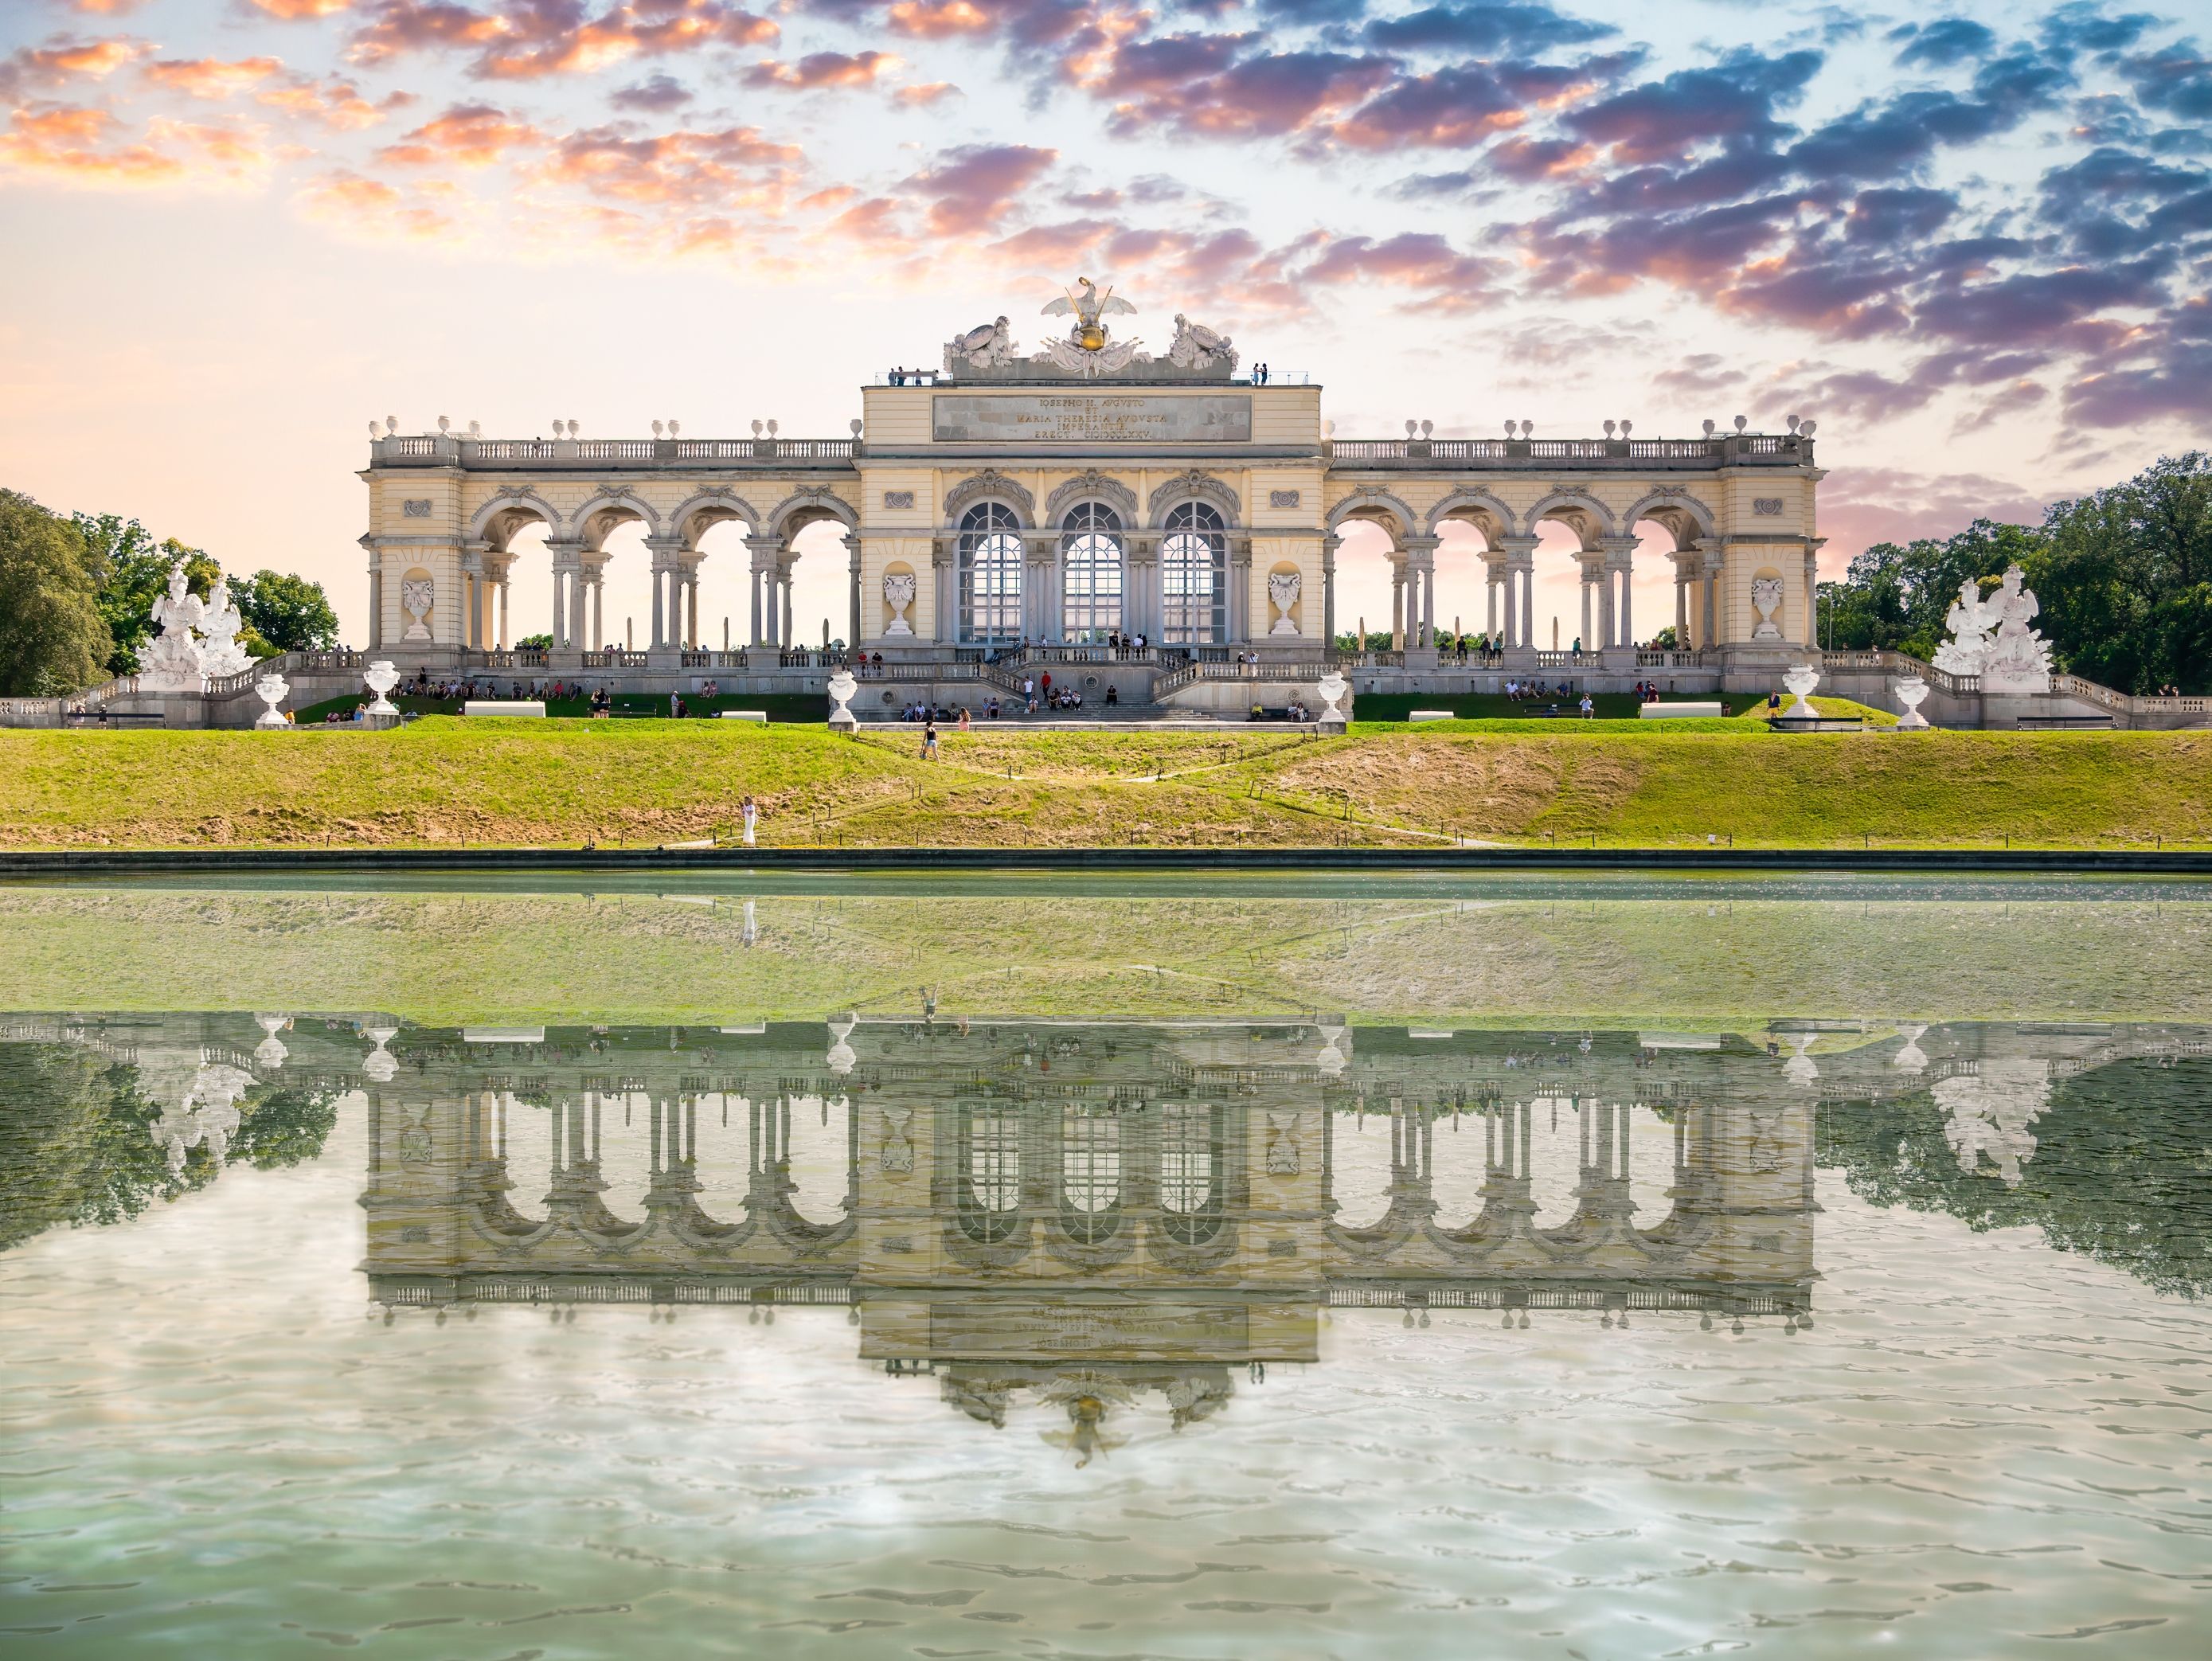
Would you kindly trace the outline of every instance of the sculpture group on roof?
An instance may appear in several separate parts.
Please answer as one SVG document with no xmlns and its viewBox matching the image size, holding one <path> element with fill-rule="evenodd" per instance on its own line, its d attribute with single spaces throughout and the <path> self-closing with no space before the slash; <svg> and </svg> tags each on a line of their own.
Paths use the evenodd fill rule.
<svg viewBox="0 0 2212 1661">
<path fill-rule="evenodd" d="M 1024 361 L 1083 378 L 1113 374 L 1134 364 L 1155 362 L 1137 338 L 1115 342 L 1105 319 L 1116 314 L 1135 315 L 1135 306 L 1085 277 L 1042 307 L 1042 315 L 1072 318 L 1066 337 L 1045 339 L 1039 352 L 1024 361 L 1013 339 L 1006 316 L 969 330 L 945 344 L 944 373 L 956 378 L 962 373 L 1008 368 Z M 1227 375 L 1235 370 L 1238 359 L 1230 338 L 1179 313 L 1165 361 L 1179 370 Z"/>
</svg>

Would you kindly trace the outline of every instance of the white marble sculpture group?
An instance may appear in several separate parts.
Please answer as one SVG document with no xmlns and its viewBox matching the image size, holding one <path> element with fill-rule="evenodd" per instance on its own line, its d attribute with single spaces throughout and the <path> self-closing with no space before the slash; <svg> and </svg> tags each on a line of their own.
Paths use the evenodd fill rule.
<svg viewBox="0 0 2212 1661">
<path fill-rule="evenodd" d="M 1113 340 L 1104 318 L 1119 313 L 1135 314 L 1134 306 L 1084 277 L 1076 285 L 1043 307 L 1043 315 L 1066 315 L 1073 319 L 1066 338 L 1047 338 L 1030 362 L 1088 379 L 1154 361 L 1138 339 Z M 945 344 L 944 372 L 951 376 L 978 370 L 1005 369 L 1022 361 L 1006 316 L 966 332 Z M 1177 313 L 1166 361 L 1181 370 L 1233 373 L 1239 361 L 1230 338 Z"/>
<path fill-rule="evenodd" d="M 2024 572 L 2016 563 L 2005 571 L 1997 591 L 1984 600 L 1975 579 L 1966 579 L 1945 622 L 1951 636 L 1936 651 L 1934 666 L 1950 675 L 1978 678 L 1984 693 L 2015 694 L 2048 692 L 2051 684 L 2051 647 L 2031 625 L 2040 608 L 2034 593 L 2024 587 Z"/>
<path fill-rule="evenodd" d="M 190 593 L 182 563 L 173 566 L 166 592 L 155 599 L 151 616 L 160 632 L 140 655 L 138 679 L 141 690 L 155 692 L 202 692 L 210 679 L 237 674 L 252 666 L 253 660 L 237 641 L 244 621 L 228 591 L 227 578 L 219 577 L 205 602 Z"/>
</svg>

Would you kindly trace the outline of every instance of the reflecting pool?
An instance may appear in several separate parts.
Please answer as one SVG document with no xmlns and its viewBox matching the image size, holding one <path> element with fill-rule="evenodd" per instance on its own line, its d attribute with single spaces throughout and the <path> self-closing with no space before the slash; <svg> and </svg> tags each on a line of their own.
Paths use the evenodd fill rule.
<svg viewBox="0 0 2212 1661">
<path fill-rule="evenodd" d="M 744 886 L 0 886 L 0 1631 L 9 1653 L 610 1657 L 662 1654 L 1160 1657 L 2205 1654 L 2212 1632 L 2212 889 L 2165 884 L 1405 879 L 808 881 Z"/>
</svg>

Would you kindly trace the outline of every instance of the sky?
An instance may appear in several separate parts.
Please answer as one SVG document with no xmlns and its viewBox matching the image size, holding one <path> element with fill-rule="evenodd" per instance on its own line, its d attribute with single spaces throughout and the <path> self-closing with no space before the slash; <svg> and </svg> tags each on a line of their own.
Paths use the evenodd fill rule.
<svg viewBox="0 0 2212 1661">
<path fill-rule="evenodd" d="M 480 422 L 488 435 L 647 435 L 655 418 L 715 438 L 773 417 L 787 436 L 845 437 L 864 382 L 895 364 L 934 366 L 951 335 L 1005 313 L 1026 347 L 1050 330 L 1036 310 L 1079 273 L 1111 282 L 1140 308 L 1123 326 L 1163 347 L 1177 310 L 1232 335 L 1245 360 L 1316 378 L 1340 437 L 1492 434 L 1509 418 L 1566 437 L 1629 418 L 1639 437 L 1817 418 L 1827 575 L 1869 542 L 2018 517 L 2206 441 L 2212 389 L 2212 3 L 2136 10 L 2087 1 L 1867 8 L 1730 0 L 1408 4 L 1314 0 L 7 0 L 0 21 L 0 481 L 61 510 L 115 511 L 215 553 L 229 569 L 294 569 L 325 582 L 351 640 L 365 634 L 366 423 Z M 1339 618 L 1388 616 L 1382 545 L 1363 533 L 1340 556 Z M 1440 557 L 1439 618 L 1481 621 L 1478 545 L 1457 531 Z M 844 617 L 842 557 L 804 542 L 795 616 Z M 1540 555 L 1537 613 L 1579 631 L 1574 571 L 1556 530 Z M 743 563 L 709 541 L 701 609 L 709 638 L 744 605 Z M 1636 569 L 1638 634 L 1672 619 L 1671 575 L 1654 538 Z M 606 609 L 645 627 L 646 556 L 618 538 Z M 515 581 L 515 632 L 545 625 L 550 587 L 528 561 Z"/>
</svg>

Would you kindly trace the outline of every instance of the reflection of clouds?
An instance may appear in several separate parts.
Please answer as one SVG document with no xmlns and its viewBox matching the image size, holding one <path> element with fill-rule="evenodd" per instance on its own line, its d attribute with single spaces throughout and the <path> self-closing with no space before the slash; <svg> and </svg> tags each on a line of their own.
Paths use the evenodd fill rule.
<svg viewBox="0 0 2212 1661">
<path fill-rule="evenodd" d="M 2039 1143 L 2029 1127 L 2048 1108 L 2051 1089 L 2047 1062 L 2036 1059 L 1984 1060 L 1978 1073 L 1941 1080 L 1933 1089 L 1934 1100 L 1946 1116 L 1945 1135 L 1962 1172 L 1981 1174 L 1985 1156 L 2008 1188 L 2020 1184 L 2023 1166 L 2033 1158 Z"/>
</svg>

